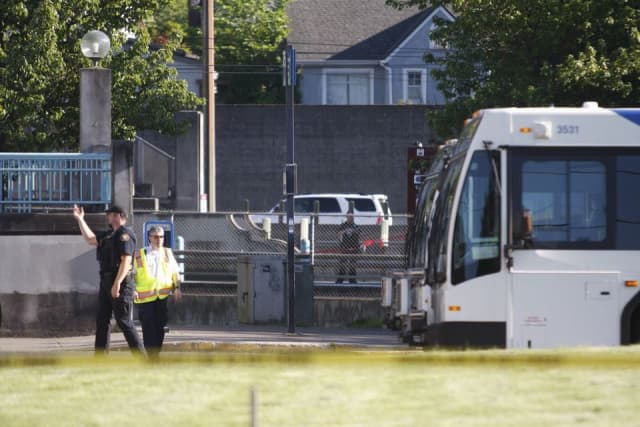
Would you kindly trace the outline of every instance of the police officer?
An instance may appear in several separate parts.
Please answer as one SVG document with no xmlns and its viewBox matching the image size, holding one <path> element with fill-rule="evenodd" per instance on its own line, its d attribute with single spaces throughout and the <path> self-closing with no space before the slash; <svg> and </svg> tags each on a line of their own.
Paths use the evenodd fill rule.
<svg viewBox="0 0 640 427">
<path fill-rule="evenodd" d="M 87 243 L 93 246 L 97 246 L 97 256 L 100 267 L 100 284 L 96 322 L 95 349 L 97 353 L 106 352 L 109 347 L 112 312 L 118 325 L 122 331 L 132 352 L 138 352 L 145 353 L 143 345 L 133 323 L 132 317 L 134 284 L 131 276 L 132 260 L 135 249 L 135 236 L 132 230 L 126 226 L 126 213 L 120 206 L 112 205 L 106 212 L 109 231 L 96 234 L 90 229 L 84 218 L 84 208 L 73 205 L 73 216 L 77 221 L 83 237 Z"/>
</svg>

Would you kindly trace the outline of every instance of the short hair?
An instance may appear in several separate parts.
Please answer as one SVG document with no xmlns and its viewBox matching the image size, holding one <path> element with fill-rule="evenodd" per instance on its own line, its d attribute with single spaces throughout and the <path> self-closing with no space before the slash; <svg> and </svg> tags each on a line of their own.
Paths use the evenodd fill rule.
<svg viewBox="0 0 640 427">
<path fill-rule="evenodd" d="M 105 211 L 108 215 L 108 213 L 116 213 L 122 218 L 127 218 L 127 213 L 121 206 L 113 204 Z"/>
<path fill-rule="evenodd" d="M 164 235 L 164 228 L 163 228 L 160 226 L 153 226 L 148 229 L 148 235 L 156 234 L 160 234 Z"/>
</svg>

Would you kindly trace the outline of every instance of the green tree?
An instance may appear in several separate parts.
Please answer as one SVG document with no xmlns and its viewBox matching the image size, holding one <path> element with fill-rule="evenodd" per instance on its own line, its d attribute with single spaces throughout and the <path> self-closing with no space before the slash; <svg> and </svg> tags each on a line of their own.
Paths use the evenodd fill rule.
<svg viewBox="0 0 640 427">
<path fill-rule="evenodd" d="M 217 0 L 215 8 L 215 27 L 216 59 L 220 74 L 218 100 L 223 103 L 268 103 L 283 102 L 284 94 L 280 69 L 272 65 L 280 64 L 282 44 L 287 35 L 287 20 L 286 9 L 287 1 L 281 0 Z"/>
<path fill-rule="evenodd" d="M 217 103 L 281 103 L 284 99 L 280 65 L 283 42 L 288 34 L 286 8 L 288 0 L 216 0 L 214 9 L 215 25 L 215 62 L 219 77 L 216 99 Z M 171 5 L 156 14 L 148 24 L 153 39 L 159 42 L 169 39 L 172 34 L 179 33 L 184 36 L 182 48 L 199 55 L 202 53 L 202 29 L 187 26 L 187 0 L 170 0 Z"/>
<path fill-rule="evenodd" d="M 464 0 L 442 1 L 412 0 L 387 0 L 388 4 L 400 7 L 415 5 L 423 8 L 432 5 L 446 5 L 458 15 L 453 23 L 442 22 L 433 36 L 450 48 L 441 56 L 431 55 L 426 57 L 427 62 L 441 65 L 442 69 L 433 73 L 448 100 L 444 109 L 429 116 L 437 131 L 443 138 L 457 134 L 464 119 L 476 109 L 503 106 L 577 105 L 587 100 L 597 101 L 603 106 L 624 106 L 637 105 L 640 99 L 640 6 L 638 0 Z"/>
<path fill-rule="evenodd" d="M 175 71 L 167 66 L 172 56 L 172 44 L 161 50 L 149 52 L 149 38 L 146 28 L 139 24 L 152 13 L 165 5 L 168 0 L 115 0 L 107 2 L 96 0 L 3 0 L 0 4 L 0 151 L 47 151 L 78 148 L 79 130 L 79 69 L 90 65 L 90 60 L 83 57 L 80 51 L 80 40 L 90 29 L 100 29 L 111 37 L 111 54 L 100 62 L 102 66 L 111 68 L 113 73 L 112 109 L 112 135 L 114 139 L 132 139 L 137 129 L 153 129 L 166 133 L 181 132 L 183 124 L 176 123 L 173 117 L 175 111 L 195 108 L 202 101 L 187 90 L 186 82 L 175 80 Z M 137 39 L 131 48 L 123 49 L 128 35 L 125 31 L 135 34 Z"/>
</svg>

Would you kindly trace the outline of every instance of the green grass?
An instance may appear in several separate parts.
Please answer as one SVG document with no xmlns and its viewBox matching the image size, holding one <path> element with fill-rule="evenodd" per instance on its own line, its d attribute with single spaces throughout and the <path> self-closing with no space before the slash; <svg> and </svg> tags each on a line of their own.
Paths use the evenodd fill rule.
<svg viewBox="0 0 640 427">
<path fill-rule="evenodd" d="M 103 359 L 84 354 L 33 357 L 9 356 L 0 359 L 0 426 L 236 426 L 250 426 L 250 393 L 253 388 L 257 394 L 257 421 L 260 426 L 563 426 L 638 426 L 638 397 L 640 393 L 640 347 L 543 351 L 356 351 L 257 348 L 221 348 L 197 352 L 167 352 L 160 363 L 150 364 L 134 359 L 126 352 L 115 352 Z"/>
</svg>

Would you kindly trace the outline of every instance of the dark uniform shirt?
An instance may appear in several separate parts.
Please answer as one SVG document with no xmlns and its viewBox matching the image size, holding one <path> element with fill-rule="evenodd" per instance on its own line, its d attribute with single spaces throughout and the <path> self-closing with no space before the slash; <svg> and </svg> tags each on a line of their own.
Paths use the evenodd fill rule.
<svg viewBox="0 0 640 427">
<path fill-rule="evenodd" d="M 360 231 L 358 226 L 353 222 L 344 221 L 346 222 L 341 223 L 339 227 L 339 231 L 341 232 L 341 248 L 343 251 L 354 252 L 358 252 L 360 243 Z"/>
<path fill-rule="evenodd" d="M 96 235 L 98 245 L 97 250 L 97 257 L 100 264 L 100 273 L 103 274 L 109 273 L 116 274 L 120 265 L 121 256 L 126 255 L 133 256 L 135 249 L 136 239 L 133 230 L 124 226 L 122 226 L 115 231 L 111 230 Z"/>
</svg>

